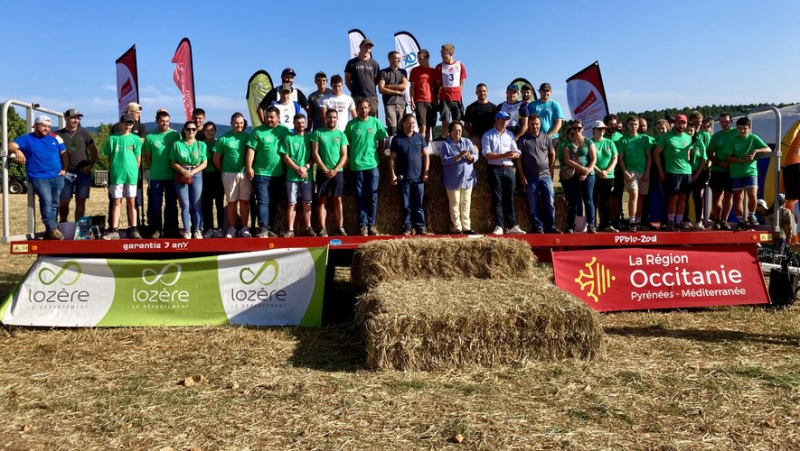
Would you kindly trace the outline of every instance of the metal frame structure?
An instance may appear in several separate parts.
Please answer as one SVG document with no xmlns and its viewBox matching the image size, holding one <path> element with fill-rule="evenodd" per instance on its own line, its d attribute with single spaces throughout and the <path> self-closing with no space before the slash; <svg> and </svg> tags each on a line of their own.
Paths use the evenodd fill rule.
<svg viewBox="0 0 800 451">
<path fill-rule="evenodd" d="M 28 181 L 27 200 L 27 234 L 10 236 L 10 217 L 8 195 L 8 170 L 10 158 L 8 151 L 8 111 L 11 106 L 18 106 L 24 108 L 27 127 L 28 132 L 33 129 L 35 112 L 47 114 L 58 118 L 59 129 L 66 125 L 63 113 L 45 108 L 35 103 L 27 103 L 15 100 L 7 100 L 2 106 L 1 114 L 2 122 L 2 148 L 0 148 L 0 161 L 2 169 L 3 206 L 3 232 L 2 239 L 3 243 L 35 238 L 35 199 L 34 190 Z"/>
</svg>

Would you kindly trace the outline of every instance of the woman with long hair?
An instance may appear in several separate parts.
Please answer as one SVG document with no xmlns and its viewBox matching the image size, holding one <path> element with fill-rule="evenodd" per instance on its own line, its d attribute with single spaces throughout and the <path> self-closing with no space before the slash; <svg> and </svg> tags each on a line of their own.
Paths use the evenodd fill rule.
<svg viewBox="0 0 800 451">
<path fill-rule="evenodd" d="M 194 122 L 190 121 L 185 123 L 181 131 L 182 139 L 173 143 L 170 153 L 170 161 L 176 172 L 175 179 L 175 186 L 179 202 L 184 229 L 183 238 L 203 239 L 200 229 L 202 221 L 201 201 L 203 185 L 203 179 L 202 174 L 207 164 L 207 153 L 206 144 L 197 140 L 198 127 Z"/>
<path fill-rule="evenodd" d="M 568 167 L 567 171 L 572 172 L 564 184 L 568 199 L 567 233 L 575 233 L 575 219 L 583 204 L 585 211 L 587 226 L 587 233 L 596 233 L 596 228 L 594 224 L 595 216 L 595 208 L 593 200 L 593 193 L 595 181 L 594 169 L 596 162 L 596 150 L 592 140 L 583 136 L 583 123 L 579 120 L 574 120 L 571 126 L 573 133 L 570 140 L 565 144 L 562 151 L 564 164 Z"/>
</svg>

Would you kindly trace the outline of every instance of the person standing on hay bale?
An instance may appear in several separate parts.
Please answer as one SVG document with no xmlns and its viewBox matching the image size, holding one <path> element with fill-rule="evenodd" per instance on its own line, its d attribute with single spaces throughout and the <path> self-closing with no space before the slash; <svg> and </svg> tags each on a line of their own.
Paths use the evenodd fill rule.
<svg viewBox="0 0 800 451">
<path fill-rule="evenodd" d="M 327 216 L 326 204 L 329 197 L 333 197 L 334 205 L 334 214 L 338 225 L 335 235 L 347 236 L 344 226 L 342 199 L 344 179 L 342 170 L 347 160 L 347 148 L 349 144 L 345 133 L 337 128 L 338 112 L 334 109 L 327 109 L 325 115 L 325 128 L 314 132 L 311 137 L 312 154 L 317 166 L 316 182 L 318 187 L 318 214 L 320 226 L 319 236 L 326 237 L 328 233 L 326 228 Z"/>
<path fill-rule="evenodd" d="M 390 155 L 391 184 L 399 187 L 404 218 L 403 235 L 408 236 L 412 235 L 412 221 L 418 235 L 432 235 L 426 228 L 425 216 L 423 208 L 424 184 L 428 180 L 429 166 L 429 151 L 427 142 L 422 135 L 413 131 L 416 125 L 415 114 L 408 113 L 403 117 L 402 126 L 402 132 L 395 136 L 391 142 Z"/>
<path fill-rule="evenodd" d="M 492 234 L 501 236 L 504 232 L 504 225 L 508 227 L 508 234 L 522 234 L 526 233 L 517 225 L 513 198 L 515 187 L 515 162 L 520 156 L 514 134 L 506 129 L 510 115 L 503 110 L 496 112 L 494 127 L 483 135 L 481 148 L 482 154 L 487 160 L 488 177 L 492 193 L 492 205 L 496 226 Z"/>
<path fill-rule="evenodd" d="M 471 229 L 470 210 L 472 190 L 477 180 L 477 174 L 474 168 L 474 164 L 478 159 L 479 155 L 477 150 L 470 140 L 463 137 L 463 124 L 459 121 L 449 123 L 449 136 L 441 150 L 441 157 L 443 168 L 443 185 L 447 192 L 450 209 L 450 216 L 453 226 L 451 230 L 451 234 L 474 234 L 475 232 Z"/>
<path fill-rule="evenodd" d="M 381 234 L 375 226 L 378 197 L 379 175 L 377 155 L 384 150 L 387 131 L 378 119 L 369 115 L 370 111 L 370 102 L 363 98 L 357 101 L 357 117 L 349 122 L 345 129 L 345 134 L 350 145 L 348 158 L 350 168 L 355 176 L 357 205 L 358 210 L 359 232 L 361 236 L 375 236 Z"/>
<path fill-rule="evenodd" d="M 462 90 L 464 81 L 467 77 L 465 66 L 461 62 L 454 59 L 455 45 L 448 43 L 441 46 L 441 52 L 442 62 L 436 66 L 439 107 L 440 117 L 443 131 L 449 130 L 449 122 L 454 121 L 461 120 L 464 112 L 462 100 Z"/>
<path fill-rule="evenodd" d="M 294 116 L 293 123 L 294 133 L 285 137 L 278 152 L 282 155 L 283 160 L 287 167 L 286 193 L 287 197 L 287 229 L 283 237 L 294 237 L 295 207 L 299 198 L 302 203 L 303 209 L 304 229 L 307 236 L 315 236 L 311 223 L 311 207 L 313 187 L 313 183 L 308 173 L 313 163 L 313 160 L 309 146 L 309 137 L 305 135 L 306 117 L 299 113 Z"/>
<path fill-rule="evenodd" d="M 533 233 L 561 233 L 555 226 L 555 215 L 553 179 L 556 154 L 553 143 L 549 136 L 541 131 L 541 118 L 535 113 L 528 117 L 526 133 L 518 139 L 517 145 L 521 153 L 521 158 L 516 161 L 517 169 L 520 173 L 520 182 L 525 188 L 528 207 L 529 220 L 533 228 Z M 544 205 L 544 214 L 542 218 L 539 217 L 539 198 L 540 194 Z"/>
<path fill-rule="evenodd" d="M 488 88 L 486 84 L 481 83 L 476 86 L 476 94 L 477 100 L 467 107 L 464 117 L 464 125 L 469 138 L 479 151 L 481 150 L 481 140 L 484 134 L 493 128 L 494 119 L 496 112 L 496 105 L 488 101 Z"/>
<path fill-rule="evenodd" d="M 539 88 L 540 98 L 529 104 L 528 108 L 530 115 L 534 113 L 539 114 L 542 122 L 542 130 L 549 135 L 551 139 L 555 139 L 559 137 L 559 132 L 562 126 L 563 120 L 563 114 L 559 103 L 550 99 L 552 90 L 550 83 L 542 83 Z"/>
</svg>

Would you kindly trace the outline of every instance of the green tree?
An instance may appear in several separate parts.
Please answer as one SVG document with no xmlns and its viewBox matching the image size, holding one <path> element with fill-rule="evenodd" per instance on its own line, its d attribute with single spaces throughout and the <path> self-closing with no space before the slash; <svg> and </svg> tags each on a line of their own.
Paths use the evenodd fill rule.
<svg viewBox="0 0 800 451">
<path fill-rule="evenodd" d="M 8 142 L 12 141 L 18 137 L 27 133 L 25 120 L 18 115 L 13 107 L 10 107 L 8 111 Z M 24 165 L 16 163 L 15 160 L 9 160 L 9 165 L 8 167 L 10 175 L 19 177 L 24 179 L 26 176 Z"/>
<path fill-rule="evenodd" d="M 91 135 L 100 154 L 96 163 L 95 169 L 106 170 L 109 168 L 109 162 L 107 157 L 102 154 L 102 150 L 110 135 L 113 124 L 107 124 L 101 123 L 96 132 Z"/>
</svg>

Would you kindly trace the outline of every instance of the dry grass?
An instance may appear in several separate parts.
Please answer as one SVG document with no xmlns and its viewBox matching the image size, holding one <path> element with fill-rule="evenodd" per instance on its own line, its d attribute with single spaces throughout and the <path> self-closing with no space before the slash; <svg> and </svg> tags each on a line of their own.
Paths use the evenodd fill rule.
<svg viewBox="0 0 800 451">
<path fill-rule="evenodd" d="M 439 278 L 448 279 L 468 277 L 487 279 L 525 278 L 534 276 L 535 256 L 527 243 L 518 240 L 485 237 L 478 239 L 396 240 L 373 241 L 359 247 L 355 253 L 351 267 L 353 284 L 360 292 L 386 281 L 408 280 L 418 278 Z"/>
<path fill-rule="evenodd" d="M 592 362 L 528 362 L 515 366 L 433 372 L 367 371 L 362 337 L 355 326 L 309 329 L 202 328 L 67 330 L 36 330 L 14 329 L 0 331 L 0 408 L 4 420 L 0 426 L 0 447 L 14 450 L 184 449 L 195 446 L 205 450 L 282 449 L 443 449 L 453 447 L 448 438 L 461 432 L 465 449 L 657 449 L 661 450 L 798 449 L 800 408 L 800 307 L 779 311 L 740 307 L 703 310 L 600 315 L 607 337 L 606 358 Z M 1 268 L 6 280 L 19 278 L 32 259 L 9 256 L 5 246 L 0 249 Z M 204 375 L 207 381 L 193 387 L 178 386 L 178 380 L 198 374 Z M 346 284 L 350 272 L 339 270 L 336 282 Z M 14 195 L 15 212 L 25 201 Z"/>
<path fill-rule="evenodd" d="M 361 296 L 357 305 L 357 322 L 362 325 L 366 342 L 368 367 L 375 369 L 419 370 L 450 369 L 474 366 L 520 365 L 529 360 L 593 359 L 603 354 L 604 337 L 596 316 L 582 301 L 552 285 L 544 276 L 535 281 L 512 279 L 483 280 L 474 278 L 401 280 L 382 283 Z"/>
</svg>

